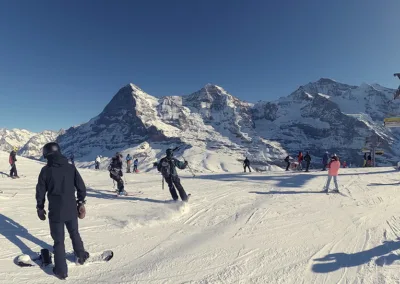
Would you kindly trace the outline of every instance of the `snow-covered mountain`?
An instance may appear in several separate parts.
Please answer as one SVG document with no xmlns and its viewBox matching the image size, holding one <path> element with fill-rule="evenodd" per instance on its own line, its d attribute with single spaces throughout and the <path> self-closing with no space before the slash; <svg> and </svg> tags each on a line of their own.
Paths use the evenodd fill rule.
<svg viewBox="0 0 400 284">
<path fill-rule="evenodd" d="M 39 159 L 41 158 L 43 145 L 44 145 L 49 142 L 56 141 L 57 137 L 61 134 L 65 133 L 65 131 L 61 130 L 57 132 L 53 131 L 46 130 L 44 131 L 36 134 L 29 139 L 25 144 L 18 152 L 19 155 L 30 158 Z"/>
<path fill-rule="evenodd" d="M 2 128 L 0 131 L 0 150 L 10 152 L 14 147 L 18 147 L 18 155 L 30 158 L 39 159 L 42 155 L 41 153 L 43 145 L 51 141 L 55 141 L 59 135 L 64 133 L 66 131 L 62 130 L 58 131 L 58 132 L 46 130 L 42 132 L 37 133 L 22 129 L 12 129 L 10 130 Z"/>
<path fill-rule="evenodd" d="M 70 128 L 60 135 L 49 132 L 30 135 L 23 144 L 22 155 L 36 157 L 40 156 L 40 149 L 42 145 L 56 137 L 66 155 L 73 153 L 80 166 L 92 167 L 95 156 L 112 157 L 118 150 L 124 154 L 129 153 L 139 158 L 142 170 L 152 169 L 152 163 L 163 155 L 168 147 L 182 146 L 176 155 L 183 155 L 196 171 L 238 171 L 245 156 L 249 157 L 254 168 L 267 171 L 272 165 L 283 165 L 282 159 L 288 154 L 295 156 L 298 151 L 310 151 L 314 162 L 318 164 L 324 152 L 336 153 L 349 163 L 358 164 L 362 162 L 361 149 L 364 145 L 366 137 L 374 135 L 381 138 L 385 155 L 378 159 L 379 164 L 395 163 L 400 152 L 400 131 L 383 128 L 383 118 L 400 114 L 400 103 L 392 100 L 394 91 L 376 84 L 370 85 L 352 86 L 323 78 L 300 87 L 290 95 L 271 102 L 246 103 L 233 96 L 221 87 L 209 84 L 193 94 L 181 97 L 175 96 L 156 98 L 146 93 L 137 86 L 130 84 L 120 89 L 100 114 L 84 124 Z M 106 158 L 103 167 L 108 163 Z M 247 94 L 239 94 L 242 98 Z"/>
<path fill-rule="evenodd" d="M 316 82 L 302 86 L 288 96 L 273 102 L 260 102 L 254 105 L 240 100 L 218 86 L 209 84 L 200 90 L 188 96 L 173 96 L 157 98 L 151 96 L 133 84 L 123 87 L 99 115 L 85 124 L 68 129 L 65 134 L 58 138 L 66 154 L 74 153 L 77 160 L 81 160 L 88 167 L 97 154 L 109 157 L 119 150 L 124 154 L 130 153 L 145 158 L 144 169 L 150 169 L 152 162 L 164 154 L 165 148 L 181 145 L 182 149 L 177 155 L 183 154 L 196 170 L 223 171 L 237 170 L 241 168 L 241 162 L 247 155 L 253 162 L 253 166 L 262 170 L 273 164 L 281 164 L 285 155 L 290 154 L 294 156 L 299 151 L 309 150 L 317 163 L 325 151 L 335 152 L 349 162 L 361 164 L 361 149 L 364 145 L 366 136 L 378 135 L 383 139 L 382 147 L 387 154 L 380 161 L 396 162 L 399 149 L 396 144 L 399 137 L 396 131 L 383 128 L 383 117 L 394 114 L 400 105 L 391 100 L 394 91 L 378 85 L 351 86 L 323 78 Z"/>
<path fill-rule="evenodd" d="M 34 133 L 24 129 L 10 129 L 0 128 L 0 150 L 9 152 L 10 151 L 15 147 L 20 148 L 24 146 L 29 140 L 31 138 L 36 134 Z"/>
</svg>

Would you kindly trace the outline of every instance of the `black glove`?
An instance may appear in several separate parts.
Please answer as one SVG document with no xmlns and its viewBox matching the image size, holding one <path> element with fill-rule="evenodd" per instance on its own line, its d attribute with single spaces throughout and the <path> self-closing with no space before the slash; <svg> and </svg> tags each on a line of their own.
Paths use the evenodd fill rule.
<svg viewBox="0 0 400 284">
<path fill-rule="evenodd" d="M 186 167 L 188 164 L 188 162 L 186 161 L 184 163 Z"/>
<path fill-rule="evenodd" d="M 40 220 L 45 221 L 46 219 L 46 211 L 45 209 L 41 209 L 37 208 L 37 214 Z"/>
<path fill-rule="evenodd" d="M 155 167 L 159 166 L 158 165 L 158 162 L 154 162 L 153 165 Z"/>
<path fill-rule="evenodd" d="M 79 219 L 83 219 L 84 218 L 86 214 L 86 210 L 84 205 L 85 205 L 86 202 L 84 201 L 77 201 L 77 205 L 78 217 Z"/>
</svg>

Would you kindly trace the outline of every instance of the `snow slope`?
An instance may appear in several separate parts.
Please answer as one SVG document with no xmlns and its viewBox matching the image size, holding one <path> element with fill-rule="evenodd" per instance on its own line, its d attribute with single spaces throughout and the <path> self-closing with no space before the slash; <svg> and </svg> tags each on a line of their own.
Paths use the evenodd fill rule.
<svg viewBox="0 0 400 284">
<path fill-rule="evenodd" d="M 340 189 L 346 196 L 320 193 L 326 178 L 322 172 L 294 173 L 270 172 L 266 174 L 244 174 L 240 173 L 202 174 L 195 178 L 190 178 L 187 171 L 181 171 L 183 185 L 192 196 L 188 205 L 164 203 L 171 198 L 167 189 L 161 190 L 161 177 L 157 174 L 126 174 L 127 188 L 132 194 L 142 189 L 143 195 L 116 199 L 112 191 L 112 184 L 107 172 L 79 169 L 88 187 L 87 208 L 86 218 L 80 221 L 80 231 L 88 252 L 97 252 L 107 249 L 113 249 L 116 255 L 109 263 L 78 267 L 70 266 L 68 280 L 76 283 L 289 283 L 399 283 L 400 279 L 400 240 L 400 213 L 398 189 L 399 173 L 390 168 L 356 169 L 341 170 Z M 0 283 L 58 283 L 48 270 L 43 271 L 38 268 L 19 268 L 12 262 L 21 251 L 27 253 L 52 244 L 47 222 L 42 222 L 37 218 L 35 208 L 35 186 L 42 163 L 19 157 L 17 165 L 22 178 L 15 180 L 0 177 L 0 201 L 2 205 L 0 213 Z M 8 153 L 0 152 L 0 170 L 6 170 Z M 66 250 L 71 251 L 71 242 L 66 238 Z"/>
</svg>

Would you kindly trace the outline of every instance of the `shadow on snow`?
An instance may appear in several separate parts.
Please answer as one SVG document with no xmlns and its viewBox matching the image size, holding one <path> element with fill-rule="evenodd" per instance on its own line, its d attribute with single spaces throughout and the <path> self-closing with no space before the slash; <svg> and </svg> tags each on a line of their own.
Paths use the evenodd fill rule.
<svg viewBox="0 0 400 284">
<path fill-rule="evenodd" d="M 163 203 L 161 204 L 169 203 L 169 201 L 163 200 L 159 200 L 147 198 L 142 198 L 134 196 L 130 196 L 116 197 L 117 193 L 108 193 L 111 191 L 97 190 L 92 188 L 88 188 L 87 191 L 87 197 L 90 197 L 104 199 L 115 199 L 119 198 L 125 200 L 135 201 L 139 201 L 155 203 Z"/>
<path fill-rule="evenodd" d="M 316 259 L 314 260 L 320 262 L 313 265 L 312 271 L 316 273 L 327 273 L 339 270 L 341 268 L 353 267 L 365 264 L 371 261 L 375 257 L 380 257 L 375 260 L 375 262 L 378 266 L 389 265 L 393 263 L 396 260 L 400 259 L 400 256 L 393 254 L 385 255 L 395 250 L 400 249 L 400 241 L 388 241 L 379 246 L 375 247 L 371 249 L 351 254 L 343 253 L 337 253 L 329 254 L 322 258 Z"/>
</svg>

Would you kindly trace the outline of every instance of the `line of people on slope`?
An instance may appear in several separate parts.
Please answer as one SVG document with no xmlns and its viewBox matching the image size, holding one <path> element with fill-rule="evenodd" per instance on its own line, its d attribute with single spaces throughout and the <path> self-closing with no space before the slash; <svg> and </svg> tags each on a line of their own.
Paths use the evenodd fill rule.
<svg viewBox="0 0 400 284">
<path fill-rule="evenodd" d="M 131 168 L 132 162 L 133 160 L 133 173 L 138 173 L 138 166 L 139 162 L 137 158 L 134 161 L 130 154 L 127 154 L 126 159 L 126 173 L 131 173 Z M 98 155 L 95 160 L 95 169 L 98 170 L 100 169 L 100 165 L 102 156 Z"/>
<path fill-rule="evenodd" d="M 309 172 L 310 165 L 312 159 L 310 154 L 307 150 L 305 157 L 303 154 L 301 150 L 297 156 L 297 162 L 291 163 L 291 158 L 289 155 L 283 160 L 286 164 L 286 171 L 289 171 L 290 168 L 294 170 L 297 170 L 302 171 L 303 169 L 303 165 L 304 161 L 306 163 L 305 170 L 307 172 Z M 329 163 L 329 153 L 327 152 L 326 151 L 322 159 L 322 171 L 326 171 Z M 341 165 L 344 168 L 350 167 L 349 166 L 345 160 Z M 336 156 L 336 154 L 333 155 Z"/>
</svg>

